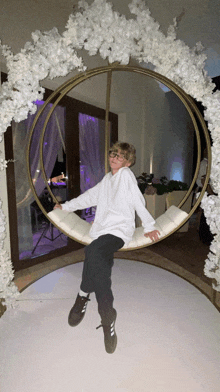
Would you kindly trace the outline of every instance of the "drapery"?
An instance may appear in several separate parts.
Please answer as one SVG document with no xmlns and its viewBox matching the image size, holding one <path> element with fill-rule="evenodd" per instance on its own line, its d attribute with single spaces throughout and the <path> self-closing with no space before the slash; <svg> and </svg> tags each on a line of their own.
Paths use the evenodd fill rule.
<svg viewBox="0 0 220 392">
<path fill-rule="evenodd" d="M 29 135 L 29 131 L 36 115 L 29 115 L 27 119 L 19 123 L 14 123 L 12 127 L 13 131 L 13 142 L 15 165 L 16 200 L 17 204 L 18 229 L 19 243 L 19 253 L 25 252 L 29 253 L 32 249 L 33 245 L 30 204 L 33 202 L 34 198 L 30 189 L 27 173 L 26 160 L 26 151 Z M 65 124 L 65 107 L 57 106 L 50 119 L 46 129 L 43 150 L 44 165 L 47 176 L 49 178 L 52 172 L 58 152 L 61 146 L 61 134 L 64 140 L 65 134 L 64 128 Z M 39 158 L 39 154 L 40 136 L 43 125 L 51 106 L 50 103 L 46 108 L 36 124 L 31 145 L 30 154 L 30 161 L 31 175 L 34 180 L 36 191 L 39 197 L 45 186 L 40 169 Z M 42 103 L 37 103 L 37 112 L 40 108 Z"/>
<path fill-rule="evenodd" d="M 80 113 L 79 116 L 79 134 L 80 156 L 80 166 L 82 175 L 80 177 L 80 185 L 81 193 L 83 193 L 88 189 L 95 185 L 104 177 L 105 173 L 103 147 L 105 136 L 103 126 L 104 120 L 99 120 L 98 118 L 92 117 L 88 115 Z"/>
<path fill-rule="evenodd" d="M 104 120 L 101 120 L 95 117 L 80 113 L 79 116 L 79 138 L 80 160 L 80 189 L 81 193 L 83 193 L 97 184 L 103 178 L 105 174 L 104 155 L 105 147 L 105 143 Z M 86 220 L 86 212 L 82 212 L 82 217 Z M 95 209 L 93 209 L 93 216 L 95 212 Z"/>
</svg>

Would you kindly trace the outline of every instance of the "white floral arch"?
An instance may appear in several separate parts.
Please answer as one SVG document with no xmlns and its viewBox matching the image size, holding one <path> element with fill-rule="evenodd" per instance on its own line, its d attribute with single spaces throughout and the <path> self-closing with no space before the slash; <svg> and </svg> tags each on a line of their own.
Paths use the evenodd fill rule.
<svg viewBox="0 0 220 392">
<path fill-rule="evenodd" d="M 154 64 L 155 71 L 167 77 L 177 84 L 187 93 L 202 103 L 205 109 L 204 113 L 213 141 L 211 179 L 213 189 L 216 195 L 210 196 L 205 195 L 202 202 L 206 218 L 214 237 L 205 265 L 204 274 L 214 280 L 213 287 L 220 292 L 220 157 L 220 91 L 212 93 L 215 86 L 205 70 L 206 57 L 200 42 L 194 48 L 190 48 L 183 42 L 176 38 L 177 22 L 174 18 L 174 24 L 168 28 L 167 36 L 162 33 L 157 22 L 153 19 L 143 0 L 132 0 L 129 6 L 130 11 L 135 17 L 128 19 L 113 10 L 112 4 L 104 0 L 94 0 L 90 6 L 84 1 L 79 1 L 79 11 L 70 15 L 63 35 L 59 34 L 56 28 L 46 32 L 35 31 L 32 35 L 32 42 L 27 42 L 19 54 L 14 55 L 9 47 L 1 44 L 2 52 L 7 62 L 8 74 L 8 81 L 2 85 L 0 97 L 0 140 L 12 120 L 19 121 L 26 119 L 29 113 L 34 113 L 37 109 L 32 102 L 43 99 L 44 90 L 39 83 L 46 78 L 52 79 L 59 76 L 65 76 L 73 70 L 85 71 L 86 69 L 81 58 L 77 55 L 77 50 L 85 48 L 91 56 L 99 53 L 101 57 L 112 63 L 116 61 L 122 64 L 128 64 L 131 57 L 141 62 Z M 11 305 L 19 292 L 13 282 L 13 270 L 11 261 L 4 249 L 5 219 L 0 200 L 0 298 L 4 299 L 6 305 Z M 0 157 L 0 170 L 7 168 L 7 162 Z"/>
</svg>

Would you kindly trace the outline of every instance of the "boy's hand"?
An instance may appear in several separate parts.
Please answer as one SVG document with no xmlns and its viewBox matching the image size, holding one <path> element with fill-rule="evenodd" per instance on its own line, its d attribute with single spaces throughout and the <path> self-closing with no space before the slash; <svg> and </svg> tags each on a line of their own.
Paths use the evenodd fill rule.
<svg viewBox="0 0 220 392">
<path fill-rule="evenodd" d="M 160 232 L 158 230 L 154 230 L 150 232 L 144 234 L 144 236 L 148 238 L 149 237 L 152 241 L 156 241 L 160 239 L 159 238 Z"/>
<path fill-rule="evenodd" d="M 57 205 L 56 203 L 53 209 L 57 209 L 58 208 L 62 210 L 62 205 L 61 205 L 57 203 Z"/>
</svg>

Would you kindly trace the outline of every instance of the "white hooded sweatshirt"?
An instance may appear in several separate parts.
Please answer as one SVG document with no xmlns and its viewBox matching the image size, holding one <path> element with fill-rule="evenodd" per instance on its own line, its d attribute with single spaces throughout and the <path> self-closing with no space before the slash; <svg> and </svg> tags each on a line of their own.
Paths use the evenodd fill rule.
<svg viewBox="0 0 220 392">
<path fill-rule="evenodd" d="M 95 206 L 97 206 L 95 218 L 94 222 L 91 226 L 90 234 L 91 238 L 95 239 L 106 234 L 112 234 L 122 239 L 126 245 L 131 241 L 135 228 L 135 210 L 142 221 L 142 225 L 145 233 L 155 230 L 155 221 L 145 207 L 145 200 L 138 187 L 136 179 L 132 171 L 127 167 L 122 167 L 114 175 L 110 172 L 95 186 L 76 198 L 61 205 L 64 211 L 74 211 Z"/>
</svg>

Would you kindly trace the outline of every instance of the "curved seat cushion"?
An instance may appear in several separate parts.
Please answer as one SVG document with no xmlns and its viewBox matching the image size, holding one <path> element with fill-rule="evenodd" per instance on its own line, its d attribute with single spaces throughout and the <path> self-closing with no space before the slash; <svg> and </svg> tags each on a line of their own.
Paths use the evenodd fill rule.
<svg viewBox="0 0 220 392">
<path fill-rule="evenodd" d="M 55 209 L 48 213 L 48 217 L 50 221 L 60 228 L 66 235 L 86 245 L 90 244 L 92 240 L 89 234 L 91 224 L 81 219 L 76 213 L 64 211 L 60 209 Z M 159 230 L 160 234 L 160 238 L 168 235 L 180 226 L 183 221 L 187 218 L 188 214 L 175 206 L 171 206 L 166 212 L 156 219 L 155 229 Z M 123 247 L 122 250 L 129 250 L 142 247 L 149 245 L 152 241 L 144 236 L 144 231 L 143 227 L 136 228 L 132 239 L 129 244 Z"/>
<path fill-rule="evenodd" d="M 64 233 L 65 234 L 86 245 L 92 242 L 92 238 L 89 236 L 89 232 L 91 227 L 91 224 L 82 219 L 76 214 L 72 212 L 62 211 L 64 210 L 59 209 L 55 209 L 48 213 L 48 217 L 52 222 L 53 223 L 61 229 Z"/>
</svg>

